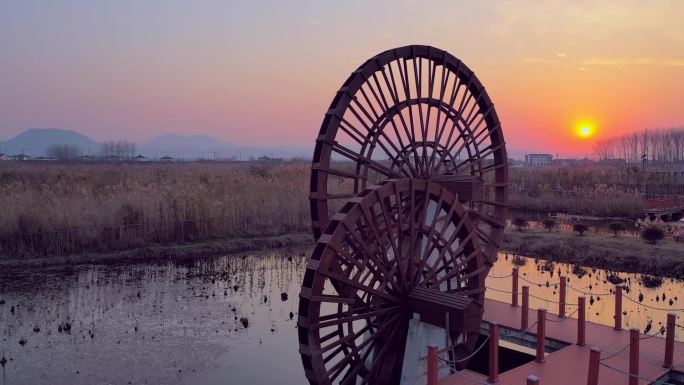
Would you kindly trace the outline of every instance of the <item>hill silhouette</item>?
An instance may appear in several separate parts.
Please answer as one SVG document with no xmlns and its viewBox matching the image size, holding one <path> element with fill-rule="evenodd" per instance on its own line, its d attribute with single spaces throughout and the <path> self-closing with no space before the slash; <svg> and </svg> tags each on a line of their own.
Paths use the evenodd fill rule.
<svg viewBox="0 0 684 385">
<path fill-rule="evenodd" d="M 13 155 L 23 153 L 32 156 L 45 156 L 48 148 L 53 145 L 61 145 L 65 144 L 77 146 L 85 153 L 97 153 L 100 149 L 100 144 L 88 137 L 77 132 L 70 130 L 55 128 L 31 128 L 8 140 L 0 142 L 0 152 L 7 153 Z"/>
</svg>

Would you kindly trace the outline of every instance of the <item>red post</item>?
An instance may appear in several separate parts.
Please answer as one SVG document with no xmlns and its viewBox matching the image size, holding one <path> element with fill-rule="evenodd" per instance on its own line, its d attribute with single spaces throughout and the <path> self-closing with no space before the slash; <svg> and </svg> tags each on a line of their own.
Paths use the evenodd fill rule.
<svg viewBox="0 0 684 385">
<path fill-rule="evenodd" d="M 666 338 L 665 352 L 664 367 L 671 368 L 673 367 L 674 345 L 676 321 L 676 313 L 668 313 L 667 317 Z"/>
<path fill-rule="evenodd" d="M 566 293 L 567 277 L 561 275 L 560 279 L 559 302 L 559 315 L 558 313 L 559 318 L 565 318 L 566 312 Z"/>
<path fill-rule="evenodd" d="M 428 346 L 427 367 L 427 385 L 438 385 L 439 379 L 438 373 L 439 369 L 438 354 L 439 354 L 437 346 Z"/>
<path fill-rule="evenodd" d="M 616 286 L 615 297 L 615 313 L 614 317 L 615 323 L 614 330 L 618 331 L 622 330 L 622 286 Z"/>
<path fill-rule="evenodd" d="M 630 375 L 628 385 L 638 385 L 639 365 L 639 337 L 640 333 L 638 328 L 631 328 L 630 331 L 630 343 L 629 366 L 629 371 Z"/>
<path fill-rule="evenodd" d="M 533 375 L 529 375 L 527 378 L 527 385 L 539 385 L 540 383 L 540 378 L 537 376 Z"/>
<path fill-rule="evenodd" d="M 589 366 L 587 381 L 587 385 L 598 385 L 599 370 L 601 351 L 598 347 L 593 347 L 590 349 Z"/>
<path fill-rule="evenodd" d="M 528 327 L 529 300 L 529 286 L 523 284 L 522 289 L 522 300 L 521 323 L 521 330 L 526 330 Z"/>
<path fill-rule="evenodd" d="M 538 309 L 537 337 L 536 358 L 536 363 L 545 363 L 545 327 L 546 315 L 547 309 Z"/>
<path fill-rule="evenodd" d="M 498 354 L 499 340 L 499 331 L 498 324 L 494 323 L 489 323 L 489 370 L 488 383 L 494 383 L 498 382 L 498 366 L 499 358 Z"/>
<path fill-rule="evenodd" d="M 512 306 L 517 308 L 518 304 L 518 296 L 519 274 L 519 269 L 516 267 L 514 267 L 512 273 Z"/>
<path fill-rule="evenodd" d="M 578 298 L 578 322 L 577 341 L 577 345 L 584 346 L 586 342 L 586 299 L 583 295 Z"/>
</svg>

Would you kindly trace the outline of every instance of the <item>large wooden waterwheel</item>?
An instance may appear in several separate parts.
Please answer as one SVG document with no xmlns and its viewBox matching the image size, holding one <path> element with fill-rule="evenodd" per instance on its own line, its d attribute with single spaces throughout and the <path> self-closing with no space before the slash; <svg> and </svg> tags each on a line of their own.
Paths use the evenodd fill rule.
<svg viewBox="0 0 684 385">
<path fill-rule="evenodd" d="M 493 104 L 472 71 L 447 52 L 428 46 L 407 46 L 384 52 L 369 60 L 353 72 L 338 92 L 325 116 L 316 144 L 312 168 L 310 197 L 313 228 L 317 243 L 307 267 L 300 297 L 298 325 L 300 350 L 307 378 L 311 384 L 400 384 L 409 321 L 413 318 L 445 329 L 451 342 L 450 357 L 455 360 L 468 355 L 475 346 L 482 314 L 485 285 L 484 280 L 495 258 L 502 237 L 506 214 L 507 162 L 504 139 Z"/>
</svg>

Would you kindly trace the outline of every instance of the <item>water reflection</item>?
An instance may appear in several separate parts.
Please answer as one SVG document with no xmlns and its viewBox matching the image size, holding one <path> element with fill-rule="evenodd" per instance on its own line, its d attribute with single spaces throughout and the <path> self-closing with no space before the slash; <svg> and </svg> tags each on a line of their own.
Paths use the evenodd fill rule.
<svg viewBox="0 0 684 385">
<path fill-rule="evenodd" d="M 293 253 L 263 253 L 246 256 L 230 256 L 169 263 L 104 266 L 93 265 L 70 268 L 0 272 L 0 355 L 7 358 L 0 380 L 0 385 L 39 384 L 279 384 L 292 385 L 306 383 L 299 356 L 296 329 L 296 313 L 299 289 L 308 254 L 307 250 Z M 613 287 L 604 271 L 523 259 L 527 262 L 521 269 L 521 277 L 542 286 L 530 284 L 532 294 L 546 300 L 531 299 L 531 307 L 545 307 L 556 313 L 557 285 L 559 274 L 568 276 L 570 285 L 582 291 L 608 294 Z M 615 274 L 631 287 L 627 295 L 650 306 L 672 309 L 684 307 L 684 288 L 680 282 L 667 279 L 658 289 L 645 289 L 637 274 Z M 658 330 L 668 311 L 649 310 L 624 299 L 625 327 L 639 326 L 642 330 L 652 321 L 652 333 Z M 588 320 L 611 325 L 613 321 L 613 296 L 588 296 Z M 503 254 L 490 273 L 494 276 L 505 276 L 511 273 L 512 257 Z M 490 279 L 486 285 L 502 290 L 510 290 L 510 279 Z M 510 295 L 488 290 L 487 297 L 510 302 Z M 568 302 L 576 304 L 578 291 L 568 290 Z M 241 321 L 245 317 L 246 328 Z"/>
<path fill-rule="evenodd" d="M 510 275 L 515 261 L 525 264 L 520 267 L 520 285 L 528 285 L 530 289 L 530 308 L 546 308 L 550 313 L 558 314 L 559 286 L 560 276 L 567 276 L 568 286 L 566 303 L 577 304 L 577 297 L 584 295 L 586 299 L 586 313 L 588 321 L 609 325 L 614 325 L 614 308 L 615 304 L 613 292 L 616 284 L 624 286 L 622 307 L 623 311 L 623 329 L 638 327 L 643 332 L 656 333 L 665 325 L 668 312 L 678 312 L 681 317 L 684 306 L 684 286 L 681 281 L 665 278 L 658 287 L 650 288 L 643 283 L 652 277 L 631 273 L 616 273 L 598 269 L 590 268 L 513 256 L 501 252 L 499 259 L 490 272 L 490 276 L 487 280 L 487 286 L 498 290 L 511 291 L 511 278 L 496 279 L 491 277 L 504 277 Z M 485 297 L 510 303 L 512 295 L 488 289 Z M 568 306 L 565 313 L 577 318 L 576 306 Z M 678 340 L 684 340 L 684 333 L 675 333 Z"/>
<path fill-rule="evenodd" d="M 108 266 L 84 266 L 71 269 L 13 272 L 0 274 L 0 326 L 0 351 L 6 358 L 0 384 L 201 384 L 226 383 L 226 377 L 242 384 L 282 383 L 276 373 L 262 370 L 264 363 L 288 367 L 279 369 L 295 383 L 302 383 L 304 379 L 296 349 L 295 318 L 298 290 L 306 260 L 303 252 L 286 255 L 269 254 L 194 260 L 189 262 Z M 246 318 L 247 328 L 239 321 Z"/>
</svg>

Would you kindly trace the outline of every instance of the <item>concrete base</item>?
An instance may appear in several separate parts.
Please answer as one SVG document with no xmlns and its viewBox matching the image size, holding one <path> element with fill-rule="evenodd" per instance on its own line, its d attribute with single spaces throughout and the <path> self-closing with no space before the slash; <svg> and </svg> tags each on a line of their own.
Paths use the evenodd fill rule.
<svg viewBox="0 0 684 385">
<path fill-rule="evenodd" d="M 446 340 L 446 333 L 444 329 L 420 321 L 417 317 L 410 320 L 409 324 L 406 347 L 403 364 L 403 368 L 400 385 L 423 385 L 427 384 L 427 347 L 431 345 L 439 347 L 441 349 L 445 348 Z M 440 373 L 439 377 L 443 378 L 449 375 L 449 369 L 443 365 L 440 365 Z"/>
</svg>

